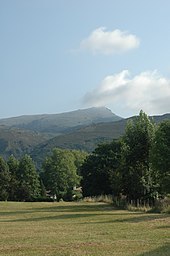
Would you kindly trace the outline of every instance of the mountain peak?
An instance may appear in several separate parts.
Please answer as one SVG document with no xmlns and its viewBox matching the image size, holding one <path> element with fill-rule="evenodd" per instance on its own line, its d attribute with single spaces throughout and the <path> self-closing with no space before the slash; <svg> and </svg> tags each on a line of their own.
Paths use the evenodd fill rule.
<svg viewBox="0 0 170 256">
<path fill-rule="evenodd" d="M 88 125 L 94 123 L 106 122 L 117 121 L 121 119 L 123 119 L 122 118 L 113 114 L 111 110 L 105 107 L 91 107 L 93 108 L 81 109 L 73 111 L 57 114 L 32 115 L 15 117 L 11 118 L 3 119 L 0 120 L 0 125 L 7 125 L 7 126 L 20 128 L 38 132 L 51 133 L 55 134 L 58 133 L 63 133 L 63 131 L 65 131 L 75 127 L 80 126 Z"/>
</svg>

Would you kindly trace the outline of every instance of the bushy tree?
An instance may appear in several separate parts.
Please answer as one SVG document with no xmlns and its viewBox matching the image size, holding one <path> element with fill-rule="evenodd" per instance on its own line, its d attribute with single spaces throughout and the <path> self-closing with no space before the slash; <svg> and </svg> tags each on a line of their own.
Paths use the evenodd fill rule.
<svg viewBox="0 0 170 256">
<path fill-rule="evenodd" d="M 152 164 L 157 178 L 157 182 L 159 186 L 159 193 L 161 194 L 165 194 L 170 193 L 170 121 L 167 120 L 160 123 L 157 128 L 155 133 L 155 137 L 153 142 L 152 153 Z"/>
<path fill-rule="evenodd" d="M 19 184 L 18 192 L 17 196 L 18 200 L 33 200 L 38 197 L 40 196 L 40 185 L 39 176 L 36 170 L 35 165 L 31 157 L 27 155 L 24 155 L 20 160 L 17 172 L 17 177 Z"/>
<path fill-rule="evenodd" d="M 75 159 L 74 155 L 70 150 L 66 150 L 55 148 L 53 151 L 51 156 L 47 157 L 44 163 L 43 164 L 43 169 L 42 178 L 45 186 L 50 195 L 57 198 L 58 201 L 62 198 L 68 200 L 72 198 L 72 191 L 74 186 L 78 185 L 80 181 L 80 177 L 78 176 L 77 171 L 75 164 Z"/>
<path fill-rule="evenodd" d="M 11 179 L 7 163 L 5 161 L 1 156 L 0 159 L 0 200 L 3 201 L 7 200 L 9 196 L 9 189 L 10 179 Z"/>
<path fill-rule="evenodd" d="M 8 158 L 8 161 L 7 162 L 10 174 L 11 177 L 9 185 L 9 200 L 14 201 L 18 199 L 17 197 L 19 186 L 19 181 L 17 177 L 17 174 L 19 165 L 19 161 L 12 155 Z"/>
<path fill-rule="evenodd" d="M 82 166 L 81 170 L 81 174 L 83 178 L 82 180 L 83 194 L 85 196 L 94 196 L 104 194 L 112 194 L 116 195 L 120 193 L 121 191 L 121 175 L 119 171 L 120 162 L 121 156 L 121 142 L 119 141 L 112 141 L 114 142 L 102 144 L 97 147 L 92 154 L 89 155 Z"/>
<path fill-rule="evenodd" d="M 77 174 L 80 175 L 81 175 L 80 170 L 81 172 L 81 167 L 88 155 L 88 153 L 84 151 L 77 150 L 73 150 L 71 151 L 74 156 L 74 163 L 76 167 L 77 171 Z"/>
<path fill-rule="evenodd" d="M 138 117 L 128 123 L 126 129 L 123 139 L 122 162 L 123 190 L 125 195 L 127 195 L 128 199 L 131 200 L 143 199 L 144 200 L 151 198 L 154 193 L 153 188 L 154 190 L 154 182 L 152 174 L 152 171 L 150 163 L 150 154 L 154 133 L 154 126 L 146 114 L 142 110 Z"/>
</svg>

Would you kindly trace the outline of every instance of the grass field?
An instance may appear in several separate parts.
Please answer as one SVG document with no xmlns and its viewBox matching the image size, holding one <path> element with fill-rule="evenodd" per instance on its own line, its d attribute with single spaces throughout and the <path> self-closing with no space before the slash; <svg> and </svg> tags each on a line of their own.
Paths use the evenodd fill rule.
<svg viewBox="0 0 170 256">
<path fill-rule="evenodd" d="M 130 212 L 123 210 L 117 210 L 107 204 L 97 203 L 67 203 L 63 202 L 57 203 L 26 203 L 0 202 L 0 255 L 7 256 L 18 256 L 22 255 L 29 256 L 78 256 L 76 255 L 85 256 L 125 256 L 123 255 L 132 256 L 170 256 L 170 219 L 169 215 L 157 214 L 151 214 L 135 212 Z"/>
</svg>

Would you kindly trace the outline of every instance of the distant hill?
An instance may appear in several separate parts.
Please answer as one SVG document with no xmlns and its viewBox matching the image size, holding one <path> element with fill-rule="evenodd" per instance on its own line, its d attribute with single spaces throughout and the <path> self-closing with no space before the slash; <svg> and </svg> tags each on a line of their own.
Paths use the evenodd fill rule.
<svg viewBox="0 0 170 256">
<path fill-rule="evenodd" d="M 114 121 L 121 120 L 122 118 L 114 114 L 108 109 L 104 107 L 97 108 L 93 107 L 93 108 L 79 110 L 58 114 L 51 114 L 23 116 L 9 118 L 0 120 L 0 125 L 5 125 L 7 126 L 20 128 L 43 133 L 47 133 L 53 136 L 60 135 L 60 134 L 67 133 L 74 129 L 75 127 L 87 125 L 94 123 L 109 122 Z"/>
<path fill-rule="evenodd" d="M 40 152 L 42 147 L 42 143 L 48 144 L 48 140 L 53 137 L 70 133 L 88 125 L 95 124 L 102 122 L 107 122 L 120 120 L 122 118 L 116 115 L 106 108 L 102 107 L 100 108 L 92 108 L 74 111 L 65 113 L 57 114 L 52 114 L 25 116 L 14 117 L 0 120 L 0 155 L 6 158 L 12 154 L 17 157 L 19 157 L 26 153 L 30 154 L 33 150 L 35 146 L 41 145 L 40 148 Z M 39 154 L 41 155 L 41 151 Z"/>
<path fill-rule="evenodd" d="M 88 108 L 90 109 L 79 110 L 61 114 L 46 115 L 24 116 L 0 120 L 0 155 L 6 158 L 12 154 L 17 157 L 21 157 L 24 153 L 30 154 L 37 163 L 40 164 L 48 153 L 49 154 L 54 147 L 83 150 L 90 152 L 94 150 L 97 144 L 110 141 L 119 137 L 124 134 L 125 128 L 128 120 L 136 117 L 124 119 L 114 114 L 108 108 Z M 166 115 L 155 116 L 151 118 L 157 123 L 161 122 L 163 120 L 170 120 L 170 114 L 164 114 Z"/>
<path fill-rule="evenodd" d="M 33 152 L 32 150 L 31 155 L 35 161 L 41 161 L 41 156 L 42 158 L 44 157 L 51 152 L 51 150 L 55 147 L 72 149 L 83 150 L 89 152 L 93 151 L 96 146 L 100 143 L 111 141 L 112 139 L 116 139 L 120 137 L 120 135 L 123 135 L 125 129 L 126 121 L 122 120 L 113 122 L 106 123 L 92 124 L 87 126 L 81 127 L 67 134 L 61 135 L 53 138 L 38 145 L 34 147 Z"/>
<path fill-rule="evenodd" d="M 33 151 L 31 153 L 32 156 L 36 161 L 41 162 L 41 157 L 43 158 L 45 156 L 50 153 L 53 148 L 55 147 L 73 149 L 84 150 L 88 152 L 92 152 L 99 143 L 108 142 L 114 139 L 117 139 L 124 134 L 127 123 L 130 119 L 134 119 L 135 117 L 136 116 L 129 118 L 113 122 L 93 124 L 83 127 L 77 128 L 76 130 L 64 135 L 58 136 L 38 145 L 34 147 Z M 158 123 L 164 120 L 170 120 L 170 114 L 164 114 L 166 115 L 158 116 L 154 116 L 150 118 L 155 122 Z"/>
<path fill-rule="evenodd" d="M 159 115 L 150 117 L 154 120 L 155 123 L 160 123 L 162 121 L 166 120 L 170 120 L 170 113 L 166 113 L 168 114 Z"/>
<path fill-rule="evenodd" d="M 7 158 L 12 154 L 16 157 L 20 157 L 25 153 L 29 154 L 36 145 L 40 144 L 46 140 L 47 140 L 47 137 L 41 134 L 39 134 L 35 132 L 28 131 L 17 128 L 9 127 L 8 126 L 0 125 L 0 155 L 6 158 Z"/>
</svg>

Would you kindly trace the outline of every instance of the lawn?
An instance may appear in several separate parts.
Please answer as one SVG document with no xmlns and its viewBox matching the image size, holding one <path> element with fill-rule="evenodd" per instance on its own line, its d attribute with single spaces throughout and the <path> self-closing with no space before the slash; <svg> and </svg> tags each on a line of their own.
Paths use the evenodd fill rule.
<svg viewBox="0 0 170 256">
<path fill-rule="evenodd" d="M 63 202 L 57 203 L 26 203 L 0 202 L 0 255 L 5 256 L 21 256 L 19 255 L 30 256 L 81 256 L 126 256 L 170 256 L 170 216 L 162 214 L 150 214 L 135 212 L 130 212 L 123 210 L 118 210 L 109 205 L 101 203 L 89 203 L 85 202 L 77 203 L 67 203 Z"/>
</svg>

